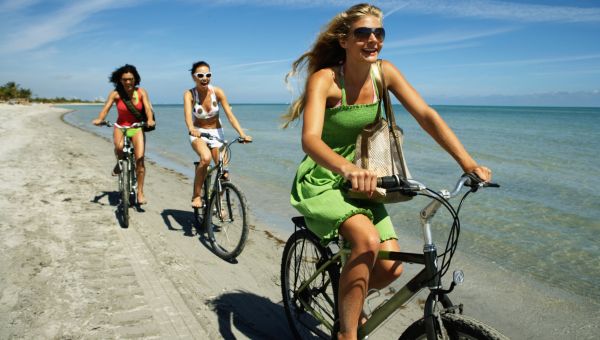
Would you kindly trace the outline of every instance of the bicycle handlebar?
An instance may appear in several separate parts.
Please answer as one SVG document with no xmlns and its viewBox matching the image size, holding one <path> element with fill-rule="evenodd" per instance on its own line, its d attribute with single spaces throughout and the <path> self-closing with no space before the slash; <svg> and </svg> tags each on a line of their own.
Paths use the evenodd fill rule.
<svg viewBox="0 0 600 340">
<path fill-rule="evenodd" d="M 227 144 L 227 141 L 222 139 L 218 137 L 205 132 L 201 132 L 200 135 L 200 137 L 208 138 L 209 139 L 216 140 L 224 144 Z M 241 137 L 237 137 L 232 143 L 236 142 L 244 144 L 247 143 L 252 143 L 252 141 L 248 141 Z M 187 133 L 190 135 L 192 135 L 191 131 Z"/>
<path fill-rule="evenodd" d="M 120 127 L 123 128 L 127 129 L 132 128 L 139 128 L 144 127 L 148 124 L 145 122 L 136 122 L 129 126 L 125 127 Z M 112 127 L 116 124 L 109 121 L 105 120 L 99 123 L 98 126 L 103 126 Z"/>
<path fill-rule="evenodd" d="M 414 196 L 419 192 L 427 189 L 425 185 L 413 179 L 403 179 L 396 175 L 377 177 L 377 187 L 385 189 L 389 192 L 400 192 L 406 195 Z M 459 179 L 450 195 L 450 198 L 456 196 L 464 186 L 470 187 L 472 192 L 474 192 L 483 187 L 500 187 L 499 184 L 491 182 L 485 182 L 478 177 L 475 173 L 465 173 Z M 351 182 L 346 181 L 342 187 L 346 190 L 351 189 Z"/>
</svg>

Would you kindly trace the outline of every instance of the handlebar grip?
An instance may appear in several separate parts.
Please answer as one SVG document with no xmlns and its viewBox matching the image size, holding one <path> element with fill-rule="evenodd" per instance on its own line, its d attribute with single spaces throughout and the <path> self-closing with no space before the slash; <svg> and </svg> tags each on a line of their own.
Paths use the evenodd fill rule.
<svg viewBox="0 0 600 340">
<path fill-rule="evenodd" d="M 405 183 L 397 176 L 385 176 L 383 177 L 378 177 L 377 182 L 377 186 L 384 189 L 395 188 Z"/>
<path fill-rule="evenodd" d="M 478 188 L 483 187 L 490 187 L 499 188 L 500 186 L 499 184 L 492 182 L 484 182 L 478 175 L 473 172 L 471 173 L 466 173 L 462 176 L 468 177 L 464 184 L 466 186 L 471 187 L 475 192 Z"/>
<path fill-rule="evenodd" d="M 383 176 L 377 178 L 377 187 L 385 189 L 413 190 L 411 186 L 400 178 L 398 175 L 394 175 L 392 176 Z M 348 190 L 352 188 L 351 182 L 347 181 L 343 185 L 343 189 Z"/>
</svg>

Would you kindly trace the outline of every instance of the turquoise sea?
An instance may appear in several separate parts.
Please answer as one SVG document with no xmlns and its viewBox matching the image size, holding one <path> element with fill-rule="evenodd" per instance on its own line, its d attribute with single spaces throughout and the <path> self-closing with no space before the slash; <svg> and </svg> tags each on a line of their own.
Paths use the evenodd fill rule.
<svg viewBox="0 0 600 340">
<path fill-rule="evenodd" d="M 598 151 L 600 147 L 600 108 L 441 106 L 435 107 L 477 161 L 494 169 L 494 178 L 502 187 L 475 194 L 467 200 L 461 212 L 462 229 L 459 250 L 549 284 L 600 302 L 600 292 L 597 288 L 600 276 L 600 184 Z M 298 214 L 289 206 L 289 190 L 296 167 L 303 156 L 300 144 L 300 123 L 286 130 L 281 130 L 279 116 L 286 110 L 286 105 L 233 105 L 233 110 L 241 124 L 254 139 L 254 143 L 247 145 L 234 144 L 231 169 L 233 180 L 241 186 L 259 223 L 268 226 L 285 237 L 294 230 L 289 218 Z M 414 178 L 435 189 L 450 188 L 461 173 L 455 162 L 419 127 L 411 116 L 398 105 L 396 109 L 398 122 L 405 131 L 405 151 L 409 167 Z M 190 148 L 181 105 L 157 105 L 158 129 L 147 136 L 148 157 L 164 166 L 192 177 L 192 162 L 197 158 Z M 419 237 L 418 211 L 427 202 L 422 197 L 388 207 L 400 237 L 407 234 Z M 92 126 L 90 122 L 100 110 L 99 106 L 68 106 L 76 110 L 66 116 L 67 122 L 109 138 L 111 130 Z M 448 216 L 441 216 L 437 230 L 447 230 Z M 224 121 L 226 137 L 234 137 L 234 130 Z M 112 111 L 108 118 L 114 121 L 116 113 Z M 107 164 L 107 177 L 111 168 Z"/>
</svg>

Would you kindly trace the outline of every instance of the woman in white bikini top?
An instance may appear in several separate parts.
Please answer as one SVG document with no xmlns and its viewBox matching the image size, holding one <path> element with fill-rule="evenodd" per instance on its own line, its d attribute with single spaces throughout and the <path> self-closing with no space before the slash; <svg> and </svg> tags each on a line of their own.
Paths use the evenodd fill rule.
<svg viewBox="0 0 600 340">
<path fill-rule="evenodd" d="M 208 92 L 210 95 L 211 106 L 210 107 L 210 111 L 206 110 L 200 101 L 200 96 L 196 87 L 190 90 L 192 93 L 194 104 L 192 108 L 192 113 L 195 119 L 204 120 L 210 119 L 219 116 L 219 107 L 216 94 L 212 85 L 208 85 Z"/>
<path fill-rule="evenodd" d="M 195 88 L 184 91 L 184 108 L 185 122 L 187 126 L 193 150 L 197 153 L 200 159 L 199 164 L 196 168 L 192 201 L 192 207 L 197 208 L 202 207 L 201 190 L 211 158 L 217 164 L 219 157 L 219 148 L 222 143 L 201 136 L 201 133 L 206 133 L 223 139 L 222 125 L 219 116 L 219 102 L 223 109 L 232 127 L 248 142 L 252 140 L 251 136 L 246 135 L 230 108 L 224 91 L 220 88 L 209 84 L 212 76 L 208 63 L 200 61 L 193 64 L 191 70 L 192 78 L 195 83 Z"/>
</svg>

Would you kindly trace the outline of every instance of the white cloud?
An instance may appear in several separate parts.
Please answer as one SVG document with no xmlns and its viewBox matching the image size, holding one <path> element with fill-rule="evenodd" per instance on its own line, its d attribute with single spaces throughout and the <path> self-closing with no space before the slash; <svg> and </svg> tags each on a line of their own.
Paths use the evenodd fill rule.
<svg viewBox="0 0 600 340">
<path fill-rule="evenodd" d="M 410 39 L 391 41 L 386 41 L 385 48 L 409 47 L 418 46 L 435 45 L 455 43 L 467 41 L 502 34 L 516 30 L 516 28 L 502 28 L 488 31 L 472 33 L 473 32 L 459 32 L 445 31 Z"/>
<path fill-rule="evenodd" d="M 451 67 L 471 67 L 480 66 L 484 67 L 495 66 L 504 66 L 527 65 L 535 65 L 545 63 L 557 63 L 579 61 L 587 60 L 600 59 L 600 54 L 587 54 L 589 55 L 566 56 L 562 57 L 544 58 L 523 59 L 519 60 L 511 60 L 479 63 L 459 64 L 452 65 Z"/>
<path fill-rule="evenodd" d="M 264 61 L 260 61 L 248 63 L 230 65 L 222 67 L 222 70 L 239 68 L 256 66 L 269 64 L 286 63 L 294 60 L 295 59 L 287 58 L 289 59 L 268 60 Z"/>
<path fill-rule="evenodd" d="M 506 20 L 510 21 L 533 22 L 600 22 L 600 8 L 587 8 L 568 6 L 559 6 L 517 3 L 500 1 L 478 0 L 464 0 L 442 1 L 428 0 L 430 1 L 409 1 L 408 10 L 420 12 L 441 14 L 451 16 Z"/>
<path fill-rule="evenodd" d="M 407 0 L 403 1 L 385 0 L 371 2 L 383 9 L 388 16 L 398 11 L 409 11 L 419 13 L 425 13 L 459 17 L 466 17 L 486 19 L 493 19 L 522 22 L 600 22 L 600 7 L 588 8 L 569 6 L 560 6 L 518 3 L 503 1 L 479 0 Z M 348 7 L 358 2 L 353 0 L 325 0 L 319 1 L 305 0 L 212 0 L 211 5 L 238 5 L 243 4 L 265 6 L 296 7 L 301 6 L 306 7 L 325 6 Z"/>
<path fill-rule="evenodd" d="M 41 17 L 26 17 L 20 18 L 21 26 L 15 26 L 8 28 L 9 32 L 2 41 L 0 51 L 6 53 L 28 51 L 41 47 L 49 43 L 61 40 L 67 37 L 81 32 L 83 28 L 81 24 L 94 14 L 105 10 L 133 5 L 139 2 L 134 0 L 87 0 L 68 4 L 54 12 L 49 12 Z M 35 1 L 28 1 L 33 4 Z"/>
<path fill-rule="evenodd" d="M 11 12 L 15 12 L 20 10 L 31 6 L 39 2 L 41 0 L 6 0 L 1 3 L 0 4 L 0 13 Z"/>
</svg>

